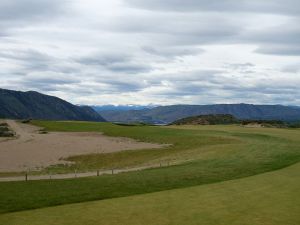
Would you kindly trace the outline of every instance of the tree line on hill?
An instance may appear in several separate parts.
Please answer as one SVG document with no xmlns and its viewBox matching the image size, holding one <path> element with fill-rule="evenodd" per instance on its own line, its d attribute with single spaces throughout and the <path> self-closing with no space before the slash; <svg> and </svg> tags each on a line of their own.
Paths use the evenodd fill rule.
<svg viewBox="0 0 300 225">
<path fill-rule="evenodd" d="M 170 125 L 218 125 L 239 124 L 245 126 L 252 126 L 272 127 L 283 128 L 300 128 L 300 122 L 287 122 L 279 120 L 252 120 L 248 119 L 246 120 L 242 120 L 238 119 L 232 115 L 228 114 L 210 114 L 206 115 L 201 115 L 183 118 L 170 123 Z"/>
</svg>

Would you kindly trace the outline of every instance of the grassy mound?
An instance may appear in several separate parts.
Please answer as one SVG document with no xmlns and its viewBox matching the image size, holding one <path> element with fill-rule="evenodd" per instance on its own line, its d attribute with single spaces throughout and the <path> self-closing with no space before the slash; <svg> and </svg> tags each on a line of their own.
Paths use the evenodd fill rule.
<svg viewBox="0 0 300 225">
<path fill-rule="evenodd" d="M 239 120 L 233 116 L 229 114 L 210 114 L 206 115 L 203 115 L 188 117 L 177 120 L 170 124 L 173 125 L 206 125 L 231 124 L 235 124 L 239 123 Z"/>
</svg>

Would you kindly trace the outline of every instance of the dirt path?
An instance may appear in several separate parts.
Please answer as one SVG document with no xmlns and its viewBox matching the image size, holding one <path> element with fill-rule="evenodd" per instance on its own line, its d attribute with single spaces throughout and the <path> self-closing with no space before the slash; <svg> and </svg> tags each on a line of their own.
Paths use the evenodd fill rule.
<svg viewBox="0 0 300 225">
<path fill-rule="evenodd" d="M 16 134 L 16 135 L 19 140 L 24 142 L 32 140 L 34 138 L 34 134 L 41 128 L 33 126 L 32 126 L 25 124 L 15 122 L 17 121 L 11 120 L 5 120 L 5 121 L 9 126 Z"/>
<path fill-rule="evenodd" d="M 0 140 L 0 172 L 16 172 L 20 171 L 33 170 L 61 163 L 69 163 L 60 159 L 70 156 L 97 153 L 109 153 L 127 150 L 148 149 L 155 149 L 164 147 L 164 145 L 155 144 L 140 142 L 127 138 L 108 137 L 100 133 L 76 132 L 77 133 L 67 132 L 52 132 L 45 134 L 38 133 L 39 127 L 38 127 L 9 120 L 6 121 L 9 125 L 17 134 L 17 138 L 12 139 Z"/>
<path fill-rule="evenodd" d="M 51 180 L 66 179 L 79 178 L 88 177 L 99 176 L 107 174 L 111 174 L 112 175 L 127 172 L 133 171 L 137 171 L 152 168 L 158 168 L 163 166 L 165 167 L 171 165 L 168 163 L 164 165 L 160 164 L 148 166 L 138 167 L 126 169 L 101 170 L 92 172 L 78 173 L 75 170 L 74 173 L 62 174 L 58 174 L 38 175 L 27 175 L 22 176 L 4 177 L 0 177 L 0 182 L 20 181 L 41 180 Z"/>
</svg>

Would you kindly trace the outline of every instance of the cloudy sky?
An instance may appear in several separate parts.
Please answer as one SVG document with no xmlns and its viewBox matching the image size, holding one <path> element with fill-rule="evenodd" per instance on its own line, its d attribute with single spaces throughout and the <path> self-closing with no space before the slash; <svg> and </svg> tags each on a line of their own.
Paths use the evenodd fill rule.
<svg viewBox="0 0 300 225">
<path fill-rule="evenodd" d="M 176 104 L 244 103 L 300 105 L 300 0 L 138 0 L 0 0 L 0 88 L 4 88 L 24 91 L 33 90 L 63 98 L 75 104 L 159 104 L 163 105 Z"/>
</svg>

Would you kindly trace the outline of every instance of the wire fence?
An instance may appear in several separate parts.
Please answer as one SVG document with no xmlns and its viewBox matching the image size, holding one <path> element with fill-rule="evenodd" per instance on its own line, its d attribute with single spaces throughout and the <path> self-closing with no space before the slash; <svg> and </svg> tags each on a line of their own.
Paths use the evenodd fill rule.
<svg viewBox="0 0 300 225">
<path fill-rule="evenodd" d="M 57 174 L 50 174 L 52 173 L 38 175 L 30 174 L 30 172 L 27 172 L 22 176 L 0 177 L 0 182 L 19 181 L 41 180 L 46 180 L 67 179 L 88 177 L 92 177 L 104 175 L 113 175 L 128 172 L 137 171 L 154 168 L 167 167 L 176 164 L 168 162 L 164 163 L 160 163 L 155 165 L 148 166 L 144 166 L 132 168 L 122 169 L 115 169 L 97 170 L 85 172 L 81 172 L 75 169 L 73 173 Z"/>
</svg>

